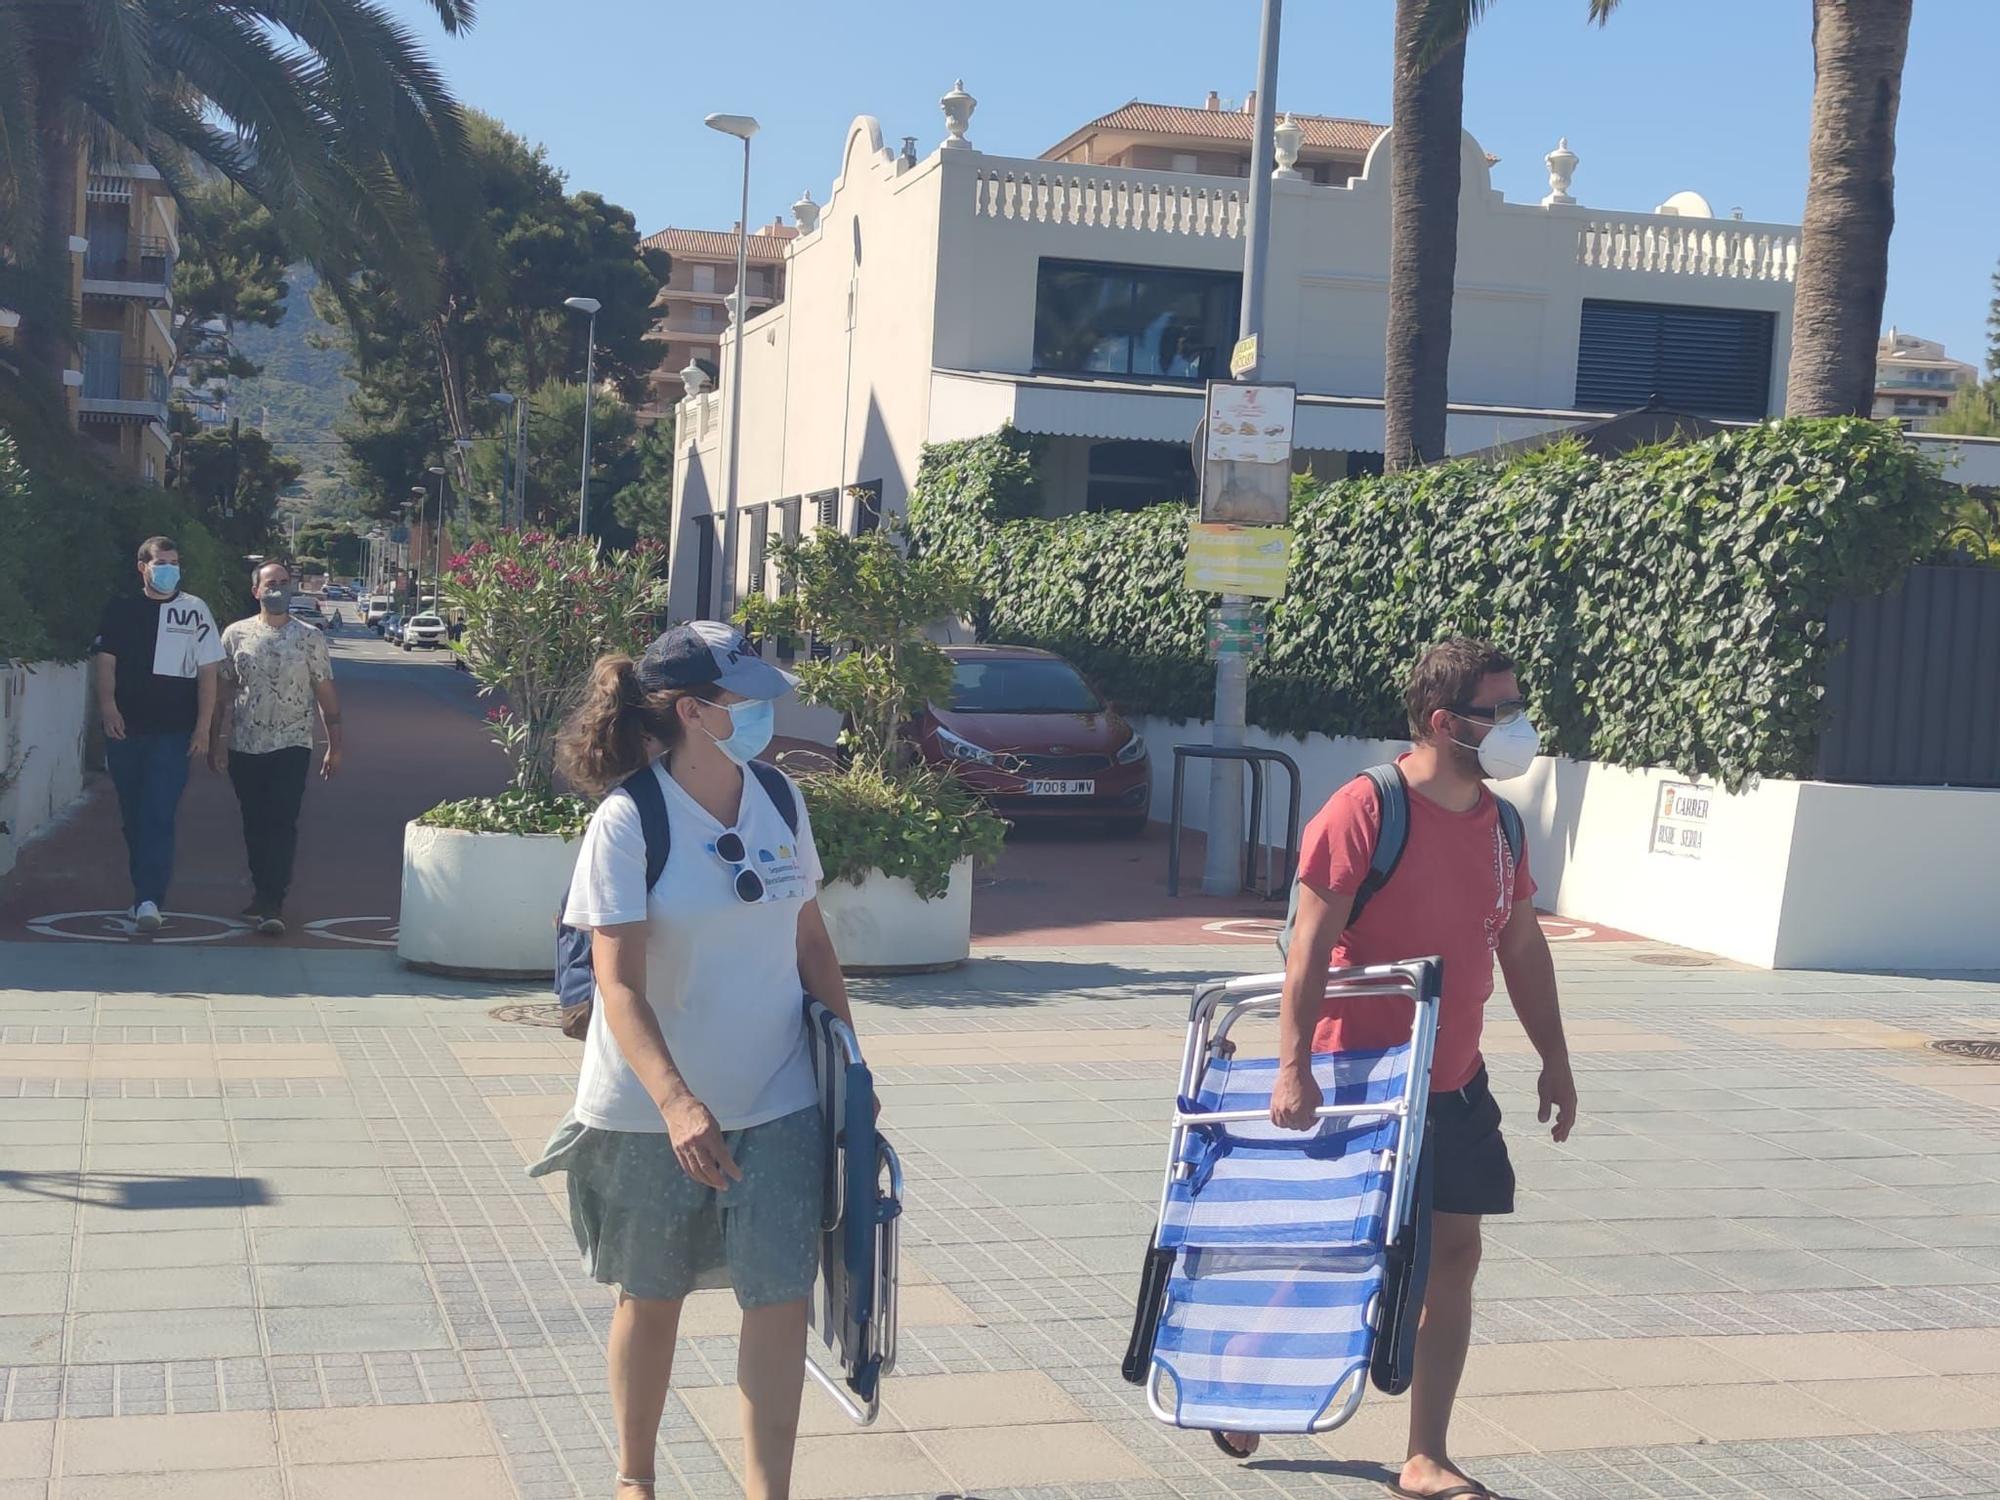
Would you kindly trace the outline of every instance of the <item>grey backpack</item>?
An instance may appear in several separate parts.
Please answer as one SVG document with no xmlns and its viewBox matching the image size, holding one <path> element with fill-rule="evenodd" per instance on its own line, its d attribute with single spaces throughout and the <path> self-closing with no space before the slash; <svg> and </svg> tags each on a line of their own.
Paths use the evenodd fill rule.
<svg viewBox="0 0 2000 1500">
<path fill-rule="evenodd" d="M 1409 790 L 1398 765 L 1391 763 L 1370 768 L 1356 778 L 1369 780 L 1374 789 L 1378 811 L 1378 835 L 1369 870 L 1355 893 L 1347 922 L 1350 929 L 1359 918 L 1366 904 L 1393 874 L 1407 844 L 1409 828 Z M 1511 857 L 1518 863 L 1525 838 L 1522 816 L 1512 804 L 1496 795 L 1501 831 Z M 1298 906 L 1299 882 L 1294 876 L 1285 924 L 1277 940 L 1281 955 L 1287 957 Z"/>
</svg>

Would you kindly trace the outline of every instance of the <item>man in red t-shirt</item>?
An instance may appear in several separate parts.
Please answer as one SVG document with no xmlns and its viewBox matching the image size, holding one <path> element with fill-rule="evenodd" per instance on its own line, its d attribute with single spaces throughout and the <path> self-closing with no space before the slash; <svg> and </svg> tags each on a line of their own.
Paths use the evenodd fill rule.
<svg viewBox="0 0 2000 1500">
<path fill-rule="evenodd" d="M 1409 795 L 1408 839 L 1394 871 L 1350 925 L 1353 898 L 1368 874 L 1380 826 L 1376 792 L 1365 777 L 1337 791 L 1305 831 L 1281 1014 L 1281 1068 L 1272 1099 L 1272 1119 L 1283 1128 L 1310 1129 L 1323 1098 L 1309 1067 L 1312 1052 L 1389 1045 L 1409 1037 L 1411 1005 L 1380 1000 L 1329 1003 L 1317 979 L 1329 968 L 1442 956 L 1443 986 L 1427 1128 L 1432 1155 L 1431 1258 L 1413 1376 L 1408 1457 L 1391 1492 L 1408 1497 L 1487 1497 L 1448 1457 L 1448 1424 L 1468 1349 L 1483 1215 L 1513 1212 L 1515 1180 L 1478 1044 L 1497 955 L 1515 1011 L 1542 1060 L 1538 1117 L 1561 1143 L 1575 1122 L 1576 1099 L 1549 952 L 1531 904 L 1535 890 L 1524 847 L 1516 858 L 1503 834 L 1496 800 L 1483 781 L 1520 775 L 1532 761 L 1537 741 L 1510 659 L 1486 643 L 1454 638 L 1431 648 L 1418 665 L 1405 695 L 1414 748 L 1397 761 Z M 1225 1434 L 1225 1446 L 1244 1457 L 1257 1446 L 1252 1434 Z"/>
</svg>

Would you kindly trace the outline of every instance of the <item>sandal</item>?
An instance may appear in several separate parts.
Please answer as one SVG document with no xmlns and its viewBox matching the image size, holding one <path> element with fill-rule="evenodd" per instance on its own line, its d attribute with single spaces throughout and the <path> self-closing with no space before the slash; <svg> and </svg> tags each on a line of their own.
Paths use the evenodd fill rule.
<svg viewBox="0 0 2000 1500">
<path fill-rule="evenodd" d="M 1406 1489 L 1395 1482 L 1385 1486 L 1389 1494 L 1401 1500 L 1497 1500 L 1492 1491 L 1482 1484 L 1474 1482 L 1431 1492 L 1419 1492 Z"/>
</svg>

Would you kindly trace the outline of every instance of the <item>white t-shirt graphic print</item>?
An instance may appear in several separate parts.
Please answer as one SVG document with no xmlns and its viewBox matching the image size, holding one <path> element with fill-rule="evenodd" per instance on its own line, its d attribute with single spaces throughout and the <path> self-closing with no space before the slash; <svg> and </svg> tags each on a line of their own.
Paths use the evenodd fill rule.
<svg viewBox="0 0 2000 1500">
<path fill-rule="evenodd" d="M 153 670 L 155 676 L 194 678 L 200 666 L 219 663 L 223 658 L 220 634 L 206 603 L 198 598 L 183 594 L 167 601 L 161 606 L 155 644 Z"/>
<path fill-rule="evenodd" d="M 734 890 L 735 871 L 713 849 L 724 828 L 655 763 L 672 830 L 669 860 L 649 899 L 645 890 L 645 839 L 638 811 L 629 796 L 614 792 L 594 812 L 580 852 L 563 920 L 578 929 L 647 921 L 647 999 L 682 1078 L 725 1131 L 746 1128 L 815 1105 L 817 1093 L 803 1022 L 803 986 L 797 967 L 797 925 L 804 903 L 816 896 L 822 873 L 802 795 L 794 784 L 799 826 L 795 835 L 754 776 L 747 772 L 735 827 L 767 890 L 761 903 L 744 903 Z M 574 1114 L 583 1124 L 606 1130 L 664 1133 L 661 1113 L 627 1064 L 604 1018 L 600 994 L 589 1025 Z"/>
</svg>

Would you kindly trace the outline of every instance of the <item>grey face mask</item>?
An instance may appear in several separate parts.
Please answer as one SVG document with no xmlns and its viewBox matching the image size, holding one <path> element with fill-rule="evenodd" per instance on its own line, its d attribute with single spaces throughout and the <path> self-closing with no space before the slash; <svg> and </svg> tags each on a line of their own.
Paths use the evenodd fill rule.
<svg viewBox="0 0 2000 1500">
<path fill-rule="evenodd" d="M 287 585 L 268 586 L 260 597 L 261 608 L 268 614 L 287 615 L 296 590 Z"/>
</svg>

